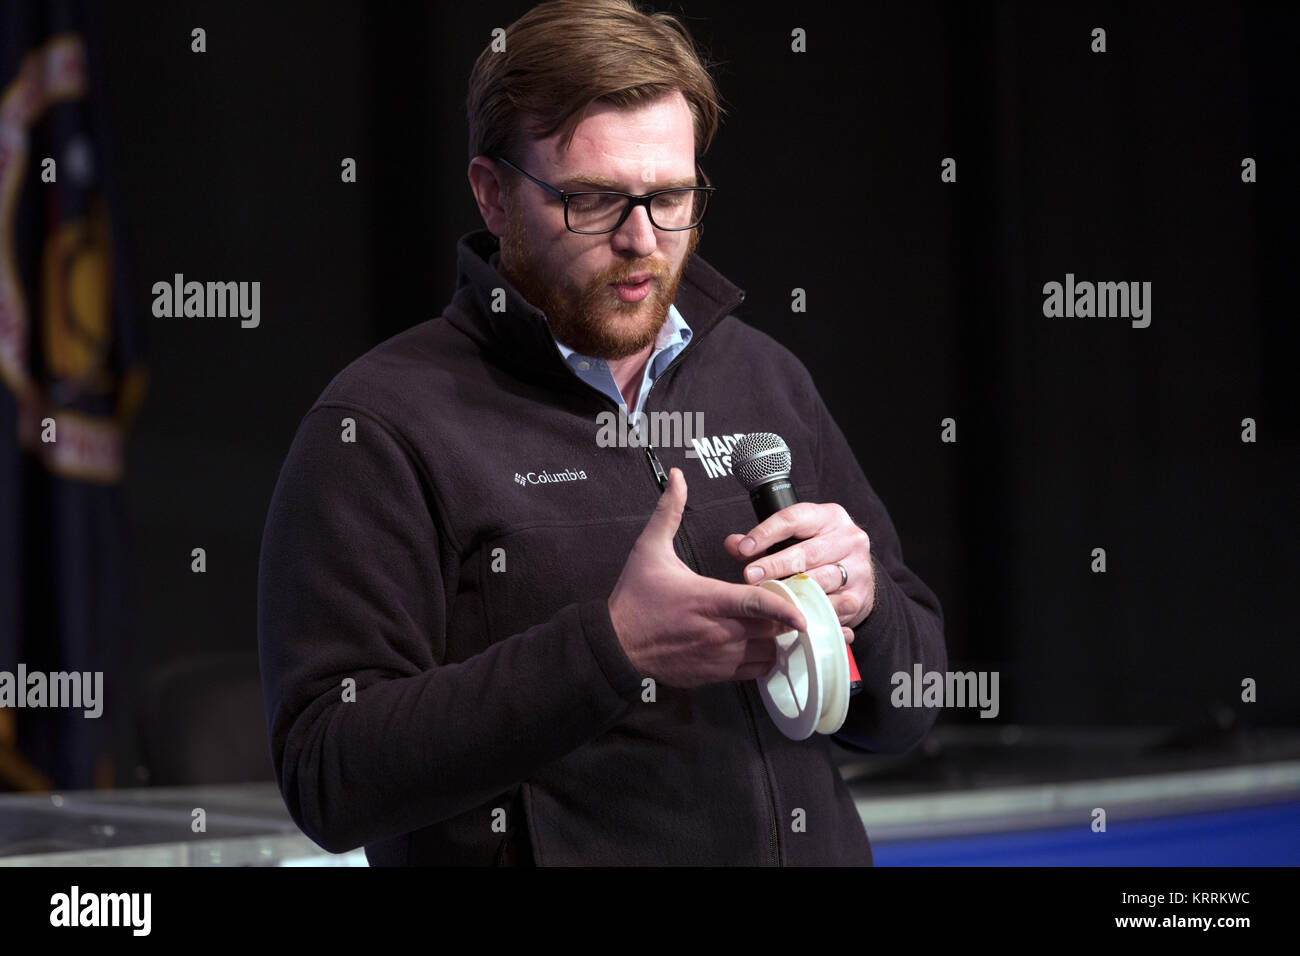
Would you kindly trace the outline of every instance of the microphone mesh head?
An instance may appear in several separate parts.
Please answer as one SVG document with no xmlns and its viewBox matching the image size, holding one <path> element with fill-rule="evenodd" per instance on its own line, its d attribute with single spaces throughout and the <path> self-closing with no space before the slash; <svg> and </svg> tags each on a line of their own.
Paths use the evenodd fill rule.
<svg viewBox="0 0 1300 956">
<path fill-rule="evenodd" d="M 777 478 L 788 477 L 791 469 L 791 453 L 782 438 L 774 433 L 749 433 L 739 439 L 733 449 L 731 457 L 732 472 L 751 493 L 760 485 Z"/>
</svg>

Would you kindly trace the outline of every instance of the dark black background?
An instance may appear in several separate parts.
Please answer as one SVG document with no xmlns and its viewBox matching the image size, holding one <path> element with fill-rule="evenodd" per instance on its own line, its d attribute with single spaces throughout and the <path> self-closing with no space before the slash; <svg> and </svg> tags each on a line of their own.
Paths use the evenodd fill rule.
<svg viewBox="0 0 1300 956">
<path fill-rule="evenodd" d="M 942 599 L 952 667 L 1000 671 L 1003 723 L 1174 726 L 1199 719 L 1216 700 L 1237 707 L 1241 678 L 1257 678 L 1260 698 L 1245 715 L 1254 722 L 1296 724 L 1300 412 L 1296 398 L 1297 94 L 1294 10 L 1214 4 L 654 3 L 679 15 L 715 60 L 728 114 L 704 165 L 720 189 L 699 252 L 749 293 L 739 316 L 786 344 L 806 363 L 900 532 L 906 560 Z M 198 651 L 255 649 L 257 552 L 270 494 L 297 422 L 336 371 L 382 339 L 439 314 L 454 288 L 456 238 L 482 225 L 468 189 L 464 100 L 469 68 L 492 34 L 530 6 L 488 1 L 452 5 L 201 3 L 94 6 L 92 52 L 109 139 L 115 223 L 138 318 L 146 326 L 152 385 L 127 447 L 135 674 Z M 237 320 L 152 318 L 150 286 L 179 272 L 198 280 L 262 281 L 262 326 L 242 330 Z M 1070 272 L 1080 280 L 1153 282 L 1151 327 L 1137 330 L 1123 319 L 1045 319 L 1041 286 Z M 190 573 L 190 548 L 207 548 L 208 573 Z M 341 158 L 357 159 L 359 182 L 340 182 Z M 940 182 L 941 158 L 957 159 L 958 183 Z M 808 313 L 790 312 L 791 288 L 807 289 Z M 1242 417 L 1258 421 L 1258 443 L 1240 442 Z M 190 29 L 207 30 L 207 53 L 190 53 Z M 1258 183 L 1240 182 L 1244 156 L 1258 160 Z M 1092 548 L 1106 548 L 1108 573 L 1090 572 Z M 790 52 L 791 28 L 807 30 L 807 53 Z M 1089 52 L 1093 27 L 1107 30 L 1107 53 Z M 940 421 L 956 419 L 958 443 L 940 442 Z"/>
</svg>

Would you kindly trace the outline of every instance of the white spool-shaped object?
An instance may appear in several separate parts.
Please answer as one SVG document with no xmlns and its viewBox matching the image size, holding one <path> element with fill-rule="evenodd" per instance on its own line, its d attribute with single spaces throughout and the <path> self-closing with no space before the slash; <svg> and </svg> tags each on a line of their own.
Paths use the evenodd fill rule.
<svg viewBox="0 0 1300 956">
<path fill-rule="evenodd" d="M 807 631 L 786 631 L 776 638 L 778 657 L 773 669 L 757 682 L 760 695 L 772 720 L 787 737 L 796 740 L 808 739 L 814 732 L 830 734 L 840 729 L 846 719 L 849 705 L 850 683 L 846 646 L 837 614 L 827 595 L 811 577 L 801 573 L 785 579 L 764 581 L 759 586 L 785 597 L 800 608 L 807 623 Z"/>
</svg>

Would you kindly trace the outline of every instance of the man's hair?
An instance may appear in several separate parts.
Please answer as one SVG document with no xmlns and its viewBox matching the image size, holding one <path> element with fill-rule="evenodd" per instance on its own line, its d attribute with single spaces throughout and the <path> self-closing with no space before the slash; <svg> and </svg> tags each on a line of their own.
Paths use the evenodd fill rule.
<svg viewBox="0 0 1300 956">
<path fill-rule="evenodd" d="M 530 10 L 506 29 L 504 51 L 494 52 L 491 44 L 479 56 L 471 73 L 466 104 L 469 129 L 469 156 L 515 156 L 526 138 L 547 138 L 563 130 L 561 148 L 566 150 L 589 105 L 599 100 L 623 108 L 639 106 L 678 89 L 684 95 L 692 113 L 696 156 L 704 154 L 717 130 L 722 112 L 715 83 L 684 26 L 669 13 L 642 13 L 630 0 L 550 0 Z"/>
</svg>

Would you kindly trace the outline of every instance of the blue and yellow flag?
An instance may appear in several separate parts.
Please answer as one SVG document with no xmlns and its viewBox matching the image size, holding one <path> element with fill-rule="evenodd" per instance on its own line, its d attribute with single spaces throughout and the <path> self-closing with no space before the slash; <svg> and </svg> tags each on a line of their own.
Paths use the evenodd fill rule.
<svg viewBox="0 0 1300 956">
<path fill-rule="evenodd" d="M 144 393 L 142 351 L 115 253 L 107 199 L 106 150 L 95 104 L 93 49 L 81 3 L 18 0 L 0 5 L 0 672 L 102 673 L 106 699 L 103 717 L 91 719 L 79 708 L 9 706 L 0 710 L 0 789 L 81 788 L 112 783 L 108 756 L 114 692 L 121 684 L 127 649 L 125 526 L 121 495 L 124 432 Z"/>
</svg>

